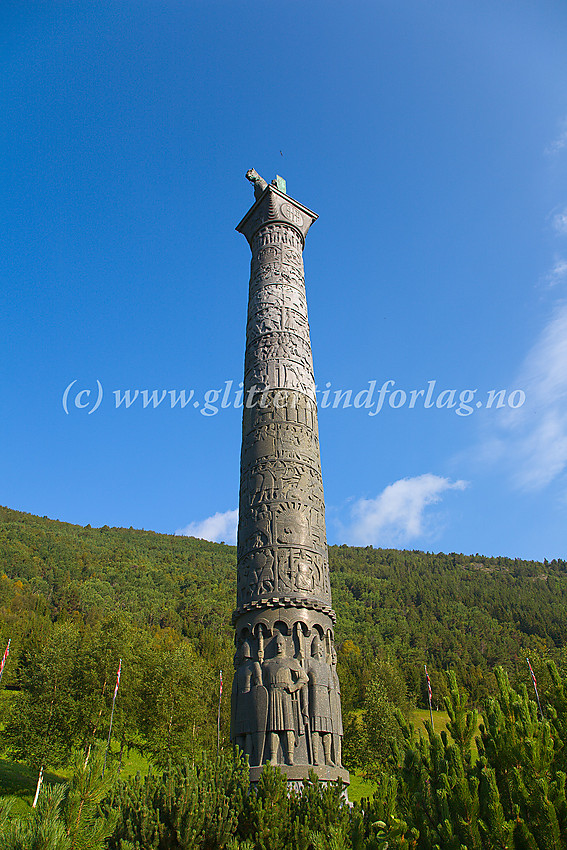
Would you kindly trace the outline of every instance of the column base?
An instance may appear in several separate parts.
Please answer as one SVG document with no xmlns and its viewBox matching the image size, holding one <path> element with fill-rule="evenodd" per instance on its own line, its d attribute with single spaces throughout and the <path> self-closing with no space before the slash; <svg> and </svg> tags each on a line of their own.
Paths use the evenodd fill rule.
<svg viewBox="0 0 567 850">
<path fill-rule="evenodd" d="M 310 772 L 313 771 L 321 781 L 330 782 L 334 782 L 340 779 L 347 787 L 350 783 L 349 772 L 343 768 L 324 765 L 296 765 L 278 764 L 274 765 L 286 776 L 288 782 L 301 782 L 307 780 Z M 264 765 L 249 768 L 250 781 L 253 785 L 259 781 Z"/>
</svg>

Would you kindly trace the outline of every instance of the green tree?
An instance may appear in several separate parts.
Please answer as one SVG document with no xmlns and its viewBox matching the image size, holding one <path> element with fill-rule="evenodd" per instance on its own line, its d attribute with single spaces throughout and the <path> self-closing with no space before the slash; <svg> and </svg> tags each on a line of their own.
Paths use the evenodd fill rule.
<svg viewBox="0 0 567 850">
<path fill-rule="evenodd" d="M 193 759 L 204 750 L 213 751 L 216 739 L 216 715 L 218 695 L 218 679 L 198 655 L 190 642 L 170 633 L 160 637 L 154 643 L 150 657 L 146 659 L 137 719 L 139 728 L 143 736 L 144 746 L 156 765 L 165 768 L 171 762 L 181 762 L 186 758 Z"/>
<path fill-rule="evenodd" d="M 13 701 L 3 738 L 11 754 L 37 768 L 47 764 L 55 767 L 67 763 L 80 732 L 83 694 L 77 692 L 73 685 L 80 639 L 78 626 L 70 622 L 56 623 L 48 645 L 40 646 L 33 635 L 25 644 L 20 656 L 18 675 L 20 690 Z"/>
<path fill-rule="evenodd" d="M 107 839 L 113 831 L 117 815 L 110 813 L 107 818 L 100 813 L 100 805 L 104 797 L 108 794 L 112 778 L 109 773 L 104 780 L 101 776 L 102 762 L 102 751 L 97 751 L 86 767 L 81 756 L 77 758 L 71 783 L 41 788 L 38 804 L 29 816 L 10 818 L 11 800 L 1 802 L 0 809 L 0 837 L 3 850 L 104 850 Z"/>
</svg>

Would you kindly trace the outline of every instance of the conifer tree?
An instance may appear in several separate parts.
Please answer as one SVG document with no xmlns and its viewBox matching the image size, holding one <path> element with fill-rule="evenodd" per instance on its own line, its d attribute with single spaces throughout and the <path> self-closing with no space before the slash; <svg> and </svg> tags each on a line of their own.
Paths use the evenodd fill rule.
<svg viewBox="0 0 567 850">
<path fill-rule="evenodd" d="M 85 768 L 82 757 L 78 757 L 73 777 L 69 785 L 44 786 L 39 795 L 37 808 L 32 811 L 29 816 L 10 819 L 10 805 L 4 805 L 0 817 L 0 846 L 5 850 L 104 850 L 106 839 L 114 828 L 114 817 L 105 818 L 99 810 L 99 804 L 109 789 L 110 779 L 108 775 L 105 780 L 101 780 L 102 756 L 98 751 L 90 762 L 89 766 Z"/>
</svg>

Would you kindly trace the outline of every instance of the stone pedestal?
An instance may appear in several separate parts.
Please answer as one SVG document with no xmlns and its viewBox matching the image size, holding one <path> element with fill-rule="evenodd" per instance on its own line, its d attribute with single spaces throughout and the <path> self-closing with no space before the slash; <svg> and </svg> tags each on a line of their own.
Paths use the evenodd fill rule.
<svg viewBox="0 0 567 850">
<path fill-rule="evenodd" d="M 233 616 L 236 633 L 235 673 L 232 697 L 232 740 L 249 755 L 252 782 L 256 782 L 266 761 L 279 765 L 292 783 L 301 782 L 312 768 L 323 781 L 349 780 L 341 764 L 342 719 L 334 642 L 335 615 L 331 603 L 323 492 L 318 437 L 317 411 L 302 258 L 305 236 L 317 215 L 285 194 L 277 185 L 268 185 L 256 175 L 257 200 L 236 229 L 248 239 L 252 254 L 246 343 L 238 543 L 237 607 Z"/>
</svg>

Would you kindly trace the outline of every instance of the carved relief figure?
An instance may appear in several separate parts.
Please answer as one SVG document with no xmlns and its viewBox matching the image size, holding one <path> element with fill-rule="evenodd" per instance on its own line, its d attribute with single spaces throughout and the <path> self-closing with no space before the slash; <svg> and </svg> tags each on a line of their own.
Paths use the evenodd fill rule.
<svg viewBox="0 0 567 850">
<path fill-rule="evenodd" d="M 252 557 L 253 563 L 249 579 L 251 587 L 251 594 L 260 596 L 271 594 L 275 588 L 274 561 L 274 556 L 270 550 L 266 549 L 254 553 Z"/>
<path fill-rule="evenodd" d="M 262 546 L 271 543 L 271 516 L 270 511 L 263 507 L 256 512 L 255 523 L 255 529 L 256 533 L 254 546 Z"/>
<path fill-rule="evenodd" d="M 292 248 L 286 248 L 283 254 L 283 258 L 285 262 L 292 263 L 302 268 L 303 264 L 302 256 L 301 252 Z"/>
<path fill-rule="evenodd" d="M 309 557 L 305 552 L 300 551 L 296 569 L 295 583 L 296 589 L 311 592 L 314 588 L 314 579 L 311 559 Z"/>
<path fill-rule="evenodd" d="M 286 306 L 296 310 L 306 316 L 307 316 L 307 304 L 305 295 L 303 290 L 287 285 L 283 285 L 281 288 Z"/>
<path fill-rule="evenodd" d="M 268 465 L 264 464 L 261 468 L 257 468 L 248 480 L 248 490 L 250 497 L 250 503 L 253 504 L 263 501 L 269 500 L 273 498 L 276 485 L 275 471 Z"/>
<path fill-rule="evenodd" d="M 290 594 L 293 589 L 293 579 L 292 554 L 292 550 L 285 548 L 281 548 L 277 550 L 278 564 L 278 588 L 281 593 Z"/>
<path fill-rule="evenodd" d="M 336 668 L 337 662 L 337 655 L 334 646 L 331 647 L 331 677 L 332 681 L 331 698 L 331 708 L 333 720 L 333 739 L 334 761 L 337 766 L 342 765 L 342 744 L 343 728 L 341 704 L 341 696 L 340 683 Z"/>
<path fill-rule="evenodd" d="M 331 750 L 332 736 L 333 729 L 330 699 L 331 684 L 331 674 L 329 666 L 324 659 L 324 648 L 317 634 L 312 643 L 312 657 L 309 663 L 308 675 L 309 681 L 309 704 L 313 751 L 313 762 L 316 766 L 321 763 L 332 766 Z M 321 755 L 320 748 L 321 742 L 323 746 L 323 755 Z"/>
<path fill-rule="evenodd" d="M 263 755 L 268 698 L 266 689 L 262 683 L 262 671 L 259 663 L 252 660 L 250 645 L 246 640 L 235 655 L 235 667 L 236 673 L 233 681 L 232 698 L 232 711 L 233 725 L 231 739 L 242 751 L 248 755 L 250 765 L 256 765 L 261 764 Z"/>
<path fill-rule="evenodd" d="M 255 341 L 259 336 L 270 333 L 280 332 L 282 328 L 282 307 L 270 306 L 257 311 L 250 319 L 247 328 L 247 338 L 249 342 Z"/>
<path fill-rule="evenodd" d="M 262 549 L 261 551 L 254 554 L 254 570 L 252 580 L 256 585 L 256 593 L 260 596 L 265 596 L 273 592 L 275 584 L 274 565 L 274 557 L 269 549 Z"/>
<path fill-rule="evenodd" d="M 276 539 L 278 544 L 303 544 L 308 534 L 308 527 L 304 508 L 299 509 L 295 506 L 291 504 L 285 503 L 280 508 L 276 521 Z"/>
<path fill-rule="evenodd" d="M 250 571 L 252 560 L 252 556 L 249 555 L 244 558 L 239 557 L 238 564 L 237 587 L 237 600 L 239 605 L 244 604 L 250 601 L 251 591 L 249 580 Z"/>
<path fill-rule="evenodd" d="M 293 765 L 296 742 L 303 728 L 303 721 L 299 698 L 295 695 L 309 680 L 299 663 L 293 658 L 287 658 L 285 654 L 285 641 L 282 635 L 278 633 L 276 639 L 276 656 L 264 662 L 262 668 L 263 680 L 268 692 L 268 707 L 266 728 L 268 751 L 268 760 L 273 764 L 277 763 L 278 749 L 280 742 L 286 764 Z"/>
<path fill-rule="evenodd" d="M 286 308 L 284 312 L 284 326 L 286 330 L 299 334 L 309 341 L 309 336 L 307 326 L 307 317 L 298 311 Z"/>
<path fill-rule="evenodd" d="M 239 560 L 238 569 L 237 591 L 239 604 L 247 604 L 253 597 L 264 596 L 270 596 L 275 591 L 276 583 L 274 564 L 274 556 L 271 550 L 266 548 L 254 551 Z"/>
<path fill-rule="evenodd" d="M 291 227 L 277 223 L 271 223 L 261 228 L 254 236 L 251 248 L 254 253 L 260 247 L 265 245 L 276 244 L 287 245 L 302 251 L 303 246 L 301 238 L 297 232 Z"/>
<path fill-rule="evenodd" d="M 269 246 L 263 248 L 259 250 L 256 256 L 254 261 L 260 264 L 264 264 L 276 261 L 280 253 L 281 249 L 275 246 Z"/>
</svg>

